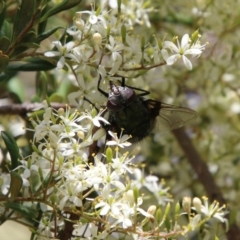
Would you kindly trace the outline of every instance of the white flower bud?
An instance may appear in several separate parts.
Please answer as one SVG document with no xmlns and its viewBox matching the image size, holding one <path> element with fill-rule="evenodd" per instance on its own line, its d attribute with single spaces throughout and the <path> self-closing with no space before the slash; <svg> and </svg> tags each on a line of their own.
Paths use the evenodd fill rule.
<svg viewBox="0 0 240 240">
<path fill-rule="evenodd" d="M 58 111 L 58 115 L 61 116 L 63 115 L 65 111 L 64 110 L 63 108 L 59 108 Z"/>
<path fill-rule="evenodd" d="M 154 222 L 154 218 L 155 220 L 154 215 L 155 213 L 157 208 L 156 207 L 155 205 L 151 205 L 148 209 L 147 212 L 151 215 L 147 218 L 149 218 L 151 222 Z"/>
<path fill-rule="evenodd" d="M 129 201 L 130 205 L 133 205 L 135 201 L 134 202 L 134 197 L 133 190 L 128 190 L 125 194 L 126 199 Z"/>
<path fill-rule="evenodd" d="M 196 197 L 194 197 L 193 200 L 193 205 L 198 213 L 202 212 L 201 211 L 201 207 L 202 203 L 200 199 Z"/>
<path fill-rule="evenodd" d="M 93 39 L 94 43 L 98 44 L 96 45 L 101 45 L 102 41 L 102 36 L 98 33 L 94 33 L 93 35 Z"/>
<path fill-rule="evenodd" d="M 84 25 L 83 21 L 77 20 L 76 19 L 75 23 L 77 27 L 80 31 L 83 31 L 84 29 Z"/>
<path fill-rule="evenodd" d="M 149 214 L 154 215 L 156 211 L 156 206 L 155 205 L 151 205 L 148 209 L 147 211 Z"/>
<path fill-rule="evenodd" d="M 77 134 L 78 138 L 83 140 L 85 136 L 83 131 L 78 131 Z"/>
<path fill-rule="evenodd" d="M 191 210 L 191 198 L 189 197 L 184 197 L 182 203 L 183 208 L 188 214 Z"/>
</svg>

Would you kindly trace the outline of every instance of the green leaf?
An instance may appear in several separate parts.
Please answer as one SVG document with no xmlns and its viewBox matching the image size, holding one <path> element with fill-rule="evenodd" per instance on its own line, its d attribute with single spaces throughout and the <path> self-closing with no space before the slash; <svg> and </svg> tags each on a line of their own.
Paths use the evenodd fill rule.
<svg viewBox="0 0 240 240">
<path fill-rule="evenodd" d="M 0 72 L 0 84 L 3 80 L 4 82 L 8 77 L 8 75 L 7 74 L 2 72 L 1 74 Z"/>
<path fill-rule="evenodd" d="M 4 71 L 7 66 L 9 62 L 9 57 L 6 55 L 1 52 L 3 51 L 0 51 L 0 73 Z"/>
<path fill-rule="evenodd" d="M 65 0 L 63 1 L 59 4 L 51 8 L 50 9 L 47 13 L 40 18 L 40 20 L 41 22 L 46 20 L 48 18 L 54 15 L 55 15 L 60 12 L 71 8 L 75 6 L 81 2 L 83 0 Z"/>
<path fill-rule="evenodd" d="M 3 131 L 2 130 L 1 135 L 5 143 L 6 147 L 9 152 L 11 159 L 11 168 L 12 170 L 16 168 L 19 164 L 18 160 L 19 156 L 19 149 L 14 139 L 10 134 L 5 131 Z"/>
<path fill-rule="evenodd" d="M 6 11 L 6 3 L 3 1 L 1 1 L 0 4 L 0 29 L 1 29 L 5 19 Z"/>
<path fill-rule="evenodd" d="M 0 31 L 0 37 L 6 37 L 7 39 L 11 39 L 12 31 L 12 30 L 11 26 L 9 22 L 5 20 L 2 27 Z M 3 48 L 2 45 L 1 48 Z"/>
<path fill-rule="evenodd" d="M 25 94 L 24 93 L 25 88 L 23 84 L 22 85 L 22 80 L 15 76 L 16 77 L 11 78 L 8 82 L 7 84 L 7 88 L 9 92 L 10 93 L 14 93 L 17 98 L 21 104 L 23 102 Z"/>
<path fill-rule="evenodd" d="M 32 30 L 25 34 L 21 40 L 15 47 L 13 53 L 10 55 L 16 57 L 17 55 L 22 53 L 30 48 L 38 48 L 39 46 L 35 43 L 36 41 L 36 34 L 34 29 L 32 29 Z"/>
<path fill-rule="evenodd" d="M 38 35 L 41 35 L 45 30 L 47 25 L 48 19 L 46 19 L 46 20 L 39 23 L 38 26 L 37 31 Z M 39 18 L 41 18 L 49 9 L 48 5 L 46 5 L 41 11 Z"/>
<path fill-rule="evenodd" d="M 59 26 L 57 27 L 56 27 L 47 31 L 42 33 L 43 34 L 38 35 L 36 42 L 39 43 L 50 36 L 59 29 L 62 28 L 64 28 Z"/>
<path fill-rule="evenodd" d="M 40 72 L 38 72 L 36 76 L 36 93 L 40 100 L 41 98 L 45 99 L 47 94 L 48 79 L 46 73 L 42 71 Z"/>
<path fill-rule="evenodd" d="M 9 197 L 11 203 L 13 201 L 16 199 L 17 195 L 18 196 L 23 184 L 23 181 L 21 177 L 18 173 L 14 172 L 10 172 L 11 178 L 10 190 L 9 191 L 11 194 L 10 199 Z"/>
<path fill-rule="evenodd" d="M 38 211 L 35 209 L 31 207 L 25 206 L 24 207 L 21 203 L 11 202 L 7 202 L 4 204 L 6 208 L 11 209 L 25 216 L 25 217 L 32 218 L 37 218 L 38 214 Z"/>
<path fill-rule="evenodd" d="M 6 52 L 8 49 L 10 45 L 10 41 L 9 38 L 8 38 L 4 36 L 0 38 L 0 50 L 4 52 Z"/>
<path fill-rule="evenodd" d="M 13 36 L 12 40 L 15 41 L 23 31 L 29 24 L 33 19 L 34 8 L 35 4 L 35 0 L 24 0 L 21 5 L 18 11 L 17 15 L 15 19 L 13 31 Z"/>
<path fill-rule="evenodd" d="M 63 98 L 61 95 L 54 93 L 49 97 L 49 101 L 52 102 L 57 102 L 62 103 L 64 99 Z"/>
<path fill-rule="evenodd" d="M 31 58 L 31 59 L 24 61 L 18 61 L 12 62 L 7 66 L 7 70 L 10 71 L 47 71 L 52 69 L 56 67 L 56 64 L 49 62 L 54 59 L 52 59 L 44 60 L 46 59 L 36 58 Z"/>
</svg>

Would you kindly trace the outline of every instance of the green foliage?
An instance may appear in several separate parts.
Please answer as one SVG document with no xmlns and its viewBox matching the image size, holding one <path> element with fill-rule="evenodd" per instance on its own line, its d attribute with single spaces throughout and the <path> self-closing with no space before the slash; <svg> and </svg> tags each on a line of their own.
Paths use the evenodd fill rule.
<svg viewBox="0 0 240 240">
<path fill-rule="evenodd" d="M 10 71 L 41 71 L 48 70 L 53 68 L 52 64 L 47 62 L 45 58 L 32 54 L 31 58 L 26 57 L 28 54 L 30 48 L 33 52 L 39 48 L 39 44 L 57 31 L 62 26 L 55 26 L 54 28 L 46 30 L 48 19 L 52 16 L 75 6 L 81 2 L 81 0 L 65 0 L 58 4 L 52 6 L 50 2 L 45 0 L 23 0 L 18 9 L 14 21 L 13 26 L 5 19 L 6 7 L 6 3 L 2 2 L 0 13 L 0 48 L 3 52 L 1 53 L 0 60 L 1 66 L 0 73 L 4 72 L 8 73 Z M 9 74 L 2 74 L 1 79 L 8 79 Z M 18 63 L 15 62 L 17 59 Z"/>
<path fill-rule="evenodd" d="M 19 164 L 18 159 L 19 161 L 19 149 L 16 143 L 16 142 L 12 136 L 8 133 L 4 131 L 2 131 L 1 134 L 2 137 L 8 150 L 11 157 L 11 169 L 14 170 Z"/>
</svg>

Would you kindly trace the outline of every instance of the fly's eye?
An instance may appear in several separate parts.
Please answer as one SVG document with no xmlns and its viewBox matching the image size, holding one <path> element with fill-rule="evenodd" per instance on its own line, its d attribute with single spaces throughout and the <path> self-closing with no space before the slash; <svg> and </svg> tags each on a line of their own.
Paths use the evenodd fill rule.
<svg viewBox="0 0 240 240">
<path fill-rule="evenodd" d="M 135 91 L 133 89 L 126 87 L 117 87 L 117 91 L 111 91 L 108 98 L 107 107 L 110 111 L 119 111 L 128 105 L 132 103 L 132 102 L 136 97 Z"/>
</svg>

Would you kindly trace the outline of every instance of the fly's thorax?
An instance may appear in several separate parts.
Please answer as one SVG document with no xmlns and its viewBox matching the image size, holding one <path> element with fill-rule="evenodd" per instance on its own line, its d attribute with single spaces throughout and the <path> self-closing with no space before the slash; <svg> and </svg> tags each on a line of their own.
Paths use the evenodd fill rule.
<svg viewBox="0 0 240 240">
<path fill-rule="evenodd" d="M 152 119 L 149 113 L 149 111 L 143 103 L 144 100 L 140 97 L 136 95 L 136 96 L 132 102 L 120 110 L 118 111 L 109 111 L 109 120 L 114 126 L 114 127 L 117 131 L 117 133 L 121 133 L 121 129 L 124 129 L 124 134 L 132 135 L 132 139 L 134 143 L 135 142 L 141 140 L 147 136 L 151 131 L 154 125 L 154 121 L 155 119 L 156 118 Z"/>
</svg>

